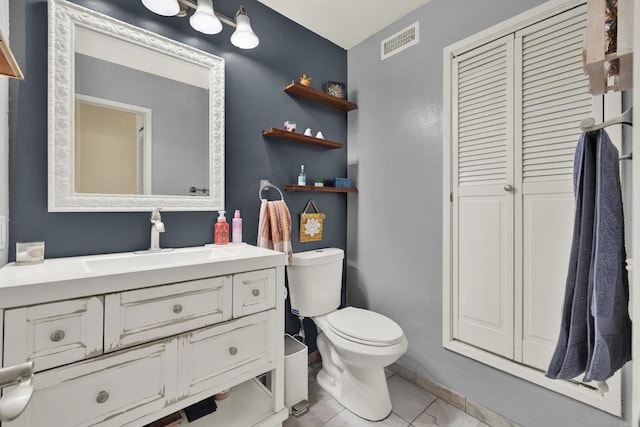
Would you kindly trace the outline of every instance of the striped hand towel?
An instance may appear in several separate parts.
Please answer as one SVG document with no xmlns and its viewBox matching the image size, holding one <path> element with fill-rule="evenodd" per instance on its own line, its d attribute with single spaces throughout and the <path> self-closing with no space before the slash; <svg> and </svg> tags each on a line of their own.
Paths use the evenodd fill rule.
<svg viewBox="0 0 640 427">
<path fill-rule="evenodd" d="M 291 265 L 292 257 L 291 230 L 291 219 L 289 210 L 286 204 L 283 200 L 269 201 L 263 199 L 261 203 L 259 219 L 257 246 L 274 250 L 285 253 L 287 260 L 287 265 Z"/>
</svg>

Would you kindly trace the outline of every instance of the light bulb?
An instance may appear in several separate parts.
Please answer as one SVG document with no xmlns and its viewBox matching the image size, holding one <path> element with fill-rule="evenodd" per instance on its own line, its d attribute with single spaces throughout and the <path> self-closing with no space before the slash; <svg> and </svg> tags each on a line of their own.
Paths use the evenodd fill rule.
<svg viewBox="0 0 640 427">
<path fill-rule="evenodd" d="M 190 18 L 190 23 L 193 28 L 198 31 L 207 34 L 216 34 L 223 30 L 222 24 L 214 12 L 212 0 L 198 0 L 198 6 L 196 11 Z"/>
<path fill-rule="evenodd" d="M 230 41 L 235 46 L 242 49 L 252 49 L 259 45 L 259 39 L 253 31 L 250 24 L 250 19 L 246 14 L 243 6 L 241 6 L 236 16 L 236 30 L 232 35 Z"/>
<path fill-rule="evenodd" d="M 146 8 L 155 13 L 164 16 L 175 16 L 180 11 L 180 7 L 177 0 L 142 0 L 142 3 Z"/>
</svg>

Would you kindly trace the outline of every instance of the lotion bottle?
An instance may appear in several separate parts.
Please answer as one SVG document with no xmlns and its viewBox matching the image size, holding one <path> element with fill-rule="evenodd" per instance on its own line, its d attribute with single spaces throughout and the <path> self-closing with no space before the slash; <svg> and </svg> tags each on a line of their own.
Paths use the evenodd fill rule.
<svg viewBox="0 0 640 427">
<path fill-rule="evenodd" d="M 236 209 L 234 213 L 234 217 L 232 220 L 232 243 L 242 243 L 242 219 L 240 215 L 240 211 Z"/>
<path fill-rule="evenodd" d="M 226 221 L 225 212 L 226 211 L 222 210 L 218 212 L 219 216 L 215 225 L 214 226 L 214 243 L 222 245 L 223 244 L 227 244 L 229 241 L 229 225 Z"/>
</svg>

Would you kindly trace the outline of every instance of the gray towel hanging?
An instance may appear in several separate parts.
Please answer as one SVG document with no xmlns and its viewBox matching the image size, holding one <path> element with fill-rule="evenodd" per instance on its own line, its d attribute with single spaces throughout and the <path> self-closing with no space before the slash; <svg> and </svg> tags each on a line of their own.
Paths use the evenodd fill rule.
<svg viewBox="0 0 640 427">
<path fill-rule="evenodd" d="M 631 321 L 628 314 L 629 289 L 625 264 L 624 223 L 617 151 L 604 129 L 582 134 L 577 145 L 574 164 L 574 192 L 576 203 L 573 238 L 568 271 L 560 333 L 557 345 L 546 374 L 548 378 L 569 379 L 585 372 L 584 381 L 603 381 L 610 377 L 631 358 Z"/>
</svg>

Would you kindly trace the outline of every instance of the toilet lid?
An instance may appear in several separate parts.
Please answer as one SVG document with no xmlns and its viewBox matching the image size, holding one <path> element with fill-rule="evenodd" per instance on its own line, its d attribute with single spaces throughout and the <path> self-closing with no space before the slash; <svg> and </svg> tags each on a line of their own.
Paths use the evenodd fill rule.
<svg viewBox="0 0 640 427">
<path fill-rule="evenodd" d="M 364 344 L 380 346 L 392 345 L 401 341 L 403 337 L 403 331 L 397 323 L 390 319 L 378 313 L 353 307 L 348 307 L 331 313 L 327 317 L 327 323 L 331 330 L 338 335 L 348 340 Z"/>
</svg>

